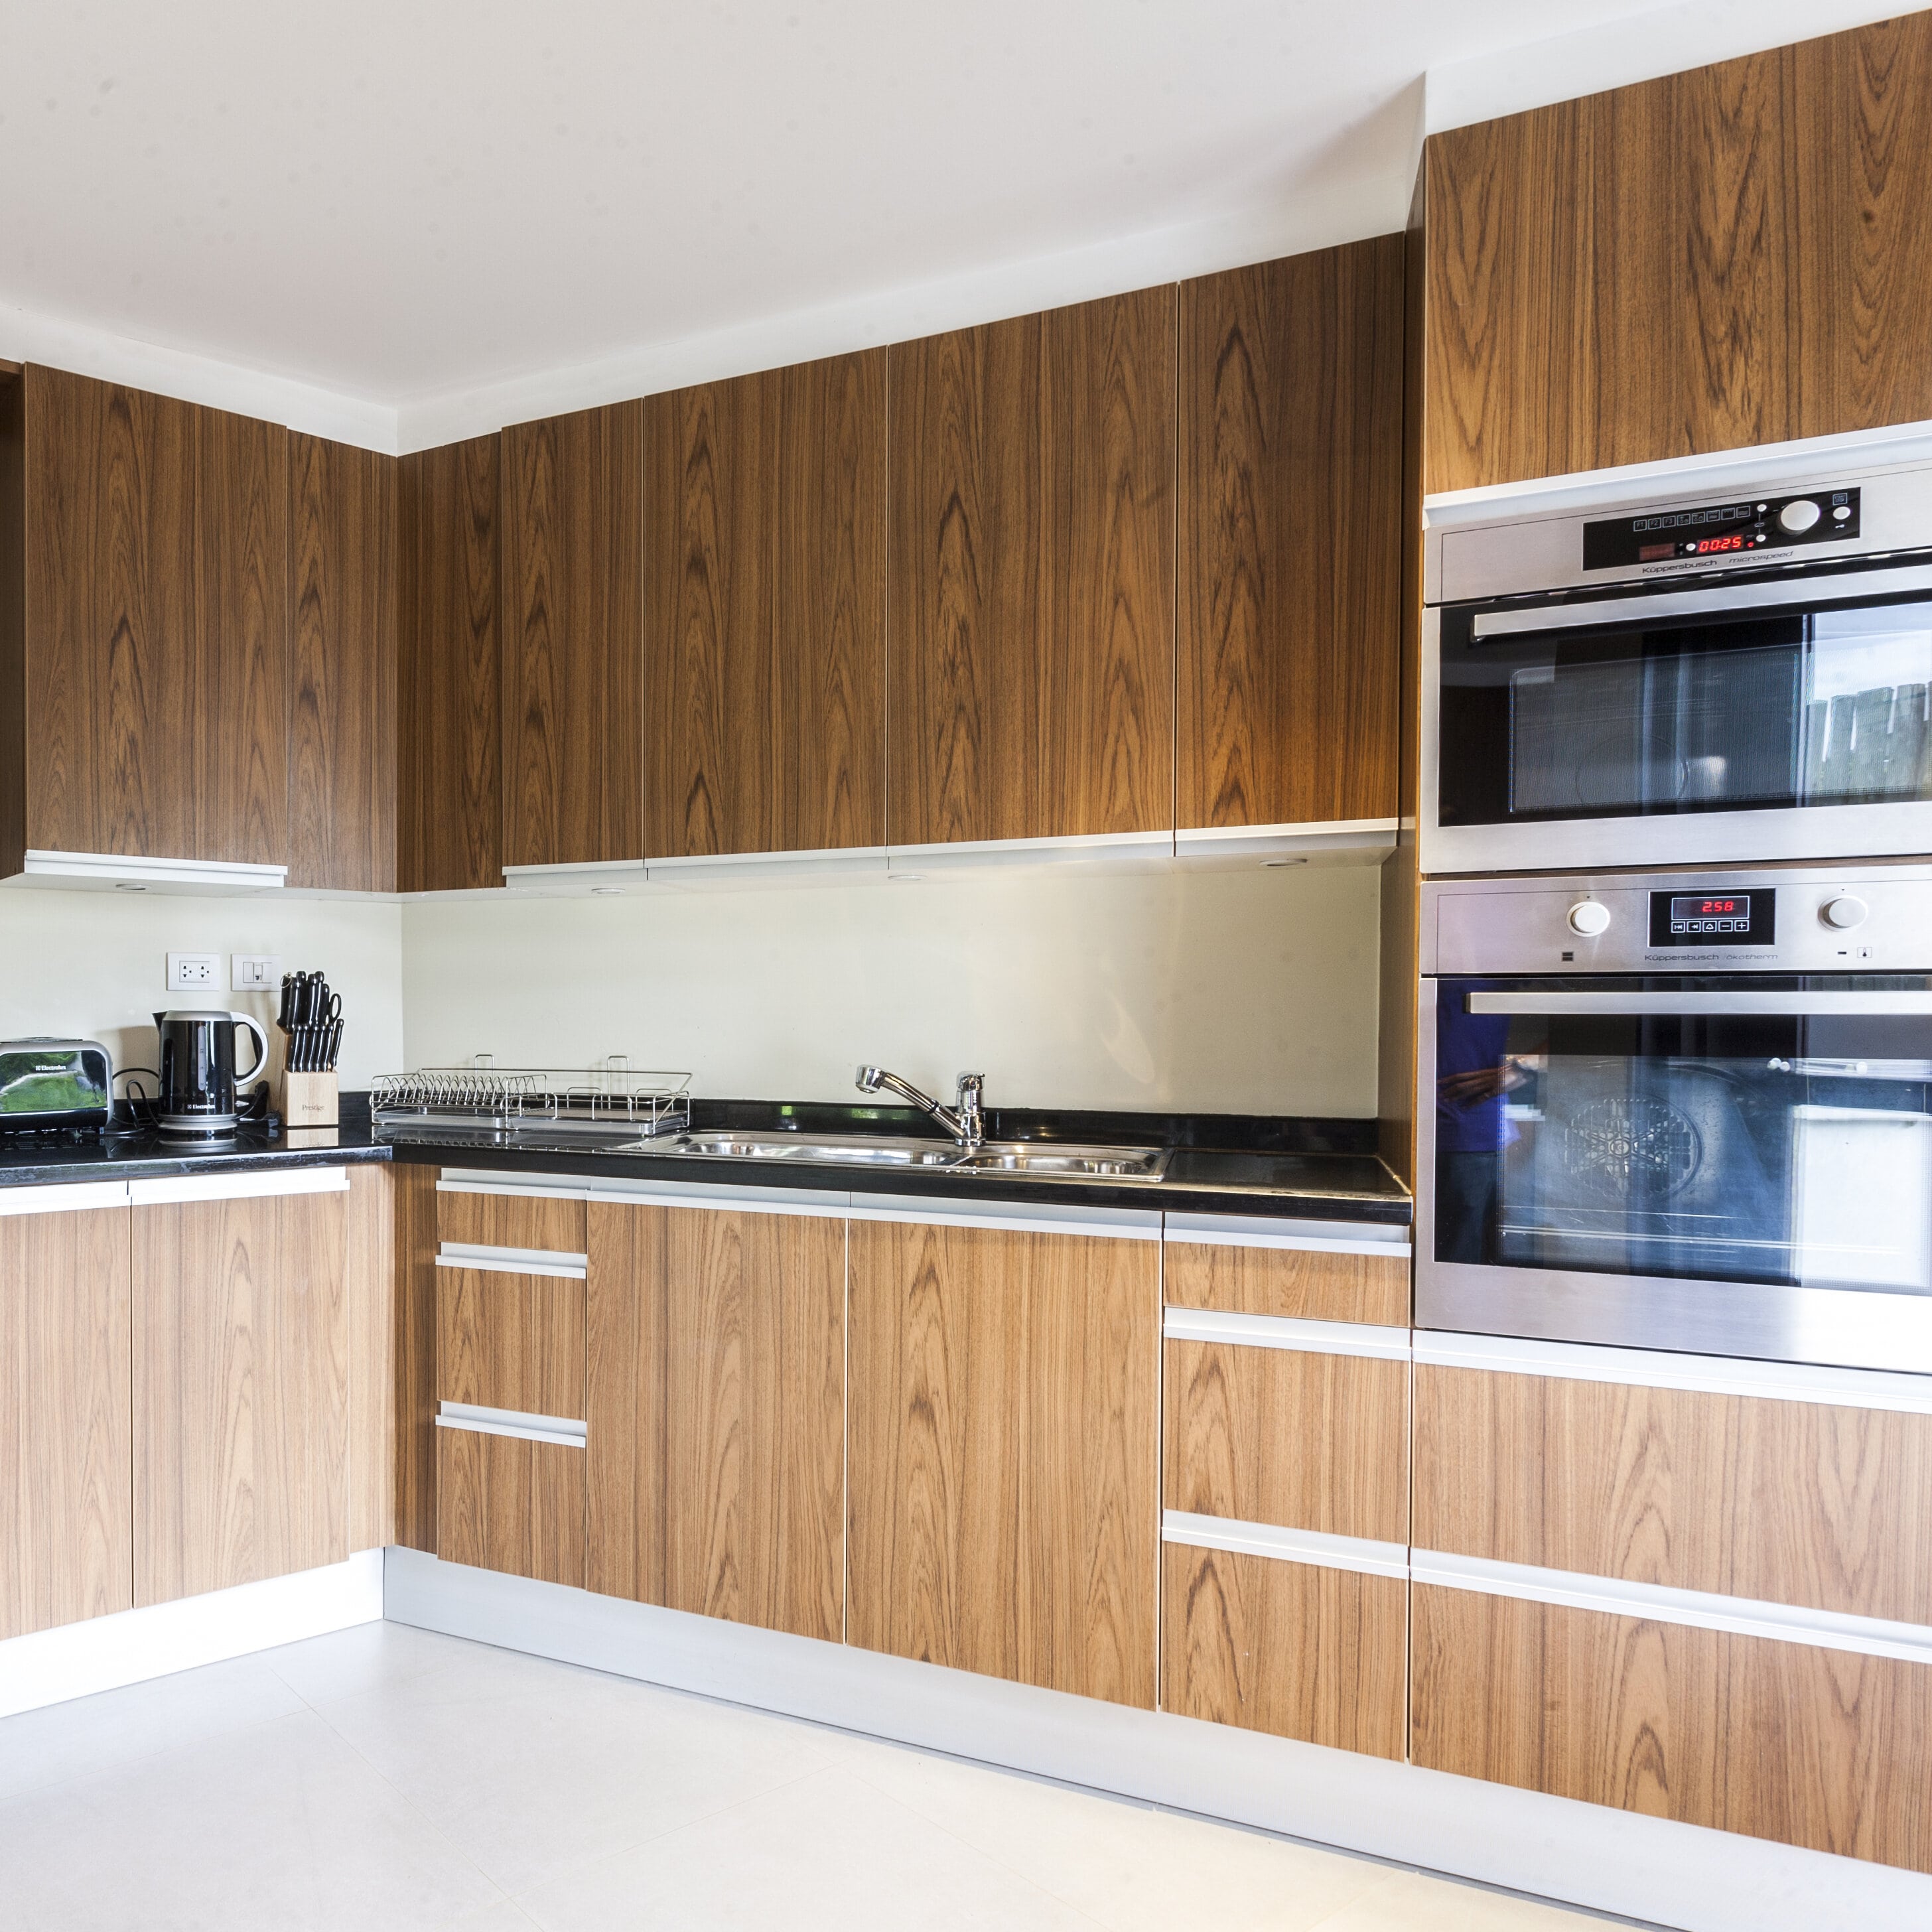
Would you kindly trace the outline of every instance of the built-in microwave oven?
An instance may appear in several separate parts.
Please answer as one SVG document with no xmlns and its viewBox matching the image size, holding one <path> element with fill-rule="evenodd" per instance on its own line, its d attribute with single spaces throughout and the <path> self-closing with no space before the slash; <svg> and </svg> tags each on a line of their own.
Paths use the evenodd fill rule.
<svg viewBox="0 0 1932 1932">
<path fill-rule="evenodd" d="M 1748 467 L 1684 478 L 1638 502 L 1575 503 L 1562 490 L 1472 520 L 1466 508 L 1432 508 L 1426 554 L 1420 866 L 1428 874 L 1873 857 L 1932 852 L 1932 463 L 1865 468 L 1850 461 L 1810 478 L 1754 482 Z"/>
</svg>

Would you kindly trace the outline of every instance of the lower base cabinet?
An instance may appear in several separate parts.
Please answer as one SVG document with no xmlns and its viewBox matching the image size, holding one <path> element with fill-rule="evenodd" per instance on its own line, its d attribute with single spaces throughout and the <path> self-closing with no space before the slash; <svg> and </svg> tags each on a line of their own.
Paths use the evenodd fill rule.
<svg viewBox="0 0 1932 1932">
<path fill-rule="evenodd" d="M 1927 1775 L 1925 1740 L 1932 1736 L 1932 1666 L 1840 1650 L 1420 1583 L 1414 1589 L 1412 1757 L 1428 1768 L 1922 1871 L 1932 1870 L 1932 1778 Z"/>
<path fill-rule="evenodd" d="M 851 1237 L 849 1641 L 864 1648 L 1148 1708 L 1155 1703 L 1160 1291 L 1160 1244 L 1151 1239 L 855 1218 Z"/>
<path fill-rule="evenodd" d="M 583 1448 L 447 1426 L 437 1430 L 438 1556 L 444 1560 L 580 1588 L 585 1573 L 585 1453 Z"/>
<path fill-rule="evenodd" d="M 130 1426 L 131 1305 L 127 1208 L 76 1205 L 95 1196 L 93 1189 L 50 1187 L 11 1190 L 0 1206 L 0 1640 L 132 1606 L 134 1570 Z"/>
<path fill-rule="evenodd" d="M 1162 1708 L 1180 1714 L 1398 1760 L 1406 1754 L 1404 1690 L 1408 1588 L 1403 1579 L 1172 1543 L 1162 1550 Z"/>
<path fill-rule="evenodd" d="M 282 1192 L 237 1190 L 227 1180 L 136 1183 L 132 1229 L 134 1604 L 146 1606 L 340 1562 L 349 1556 L 350 1322 L 346 1177 L 334 1173 L 326 1185 Z"/>
</svg>

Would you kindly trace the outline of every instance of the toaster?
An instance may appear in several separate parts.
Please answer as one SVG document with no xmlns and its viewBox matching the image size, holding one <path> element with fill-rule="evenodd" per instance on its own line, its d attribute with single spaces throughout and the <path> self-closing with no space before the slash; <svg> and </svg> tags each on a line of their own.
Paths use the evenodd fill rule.
<svg viewBox="0 0 1932 1932">
<path fill-rule="evenodd" d="M 111 1109 L 112 1070 L 110 1054 L 98 1042 L 72 1039 L 30 1038 L 0 1041 L 0 1135 L 44 1132 L 98 1132 L 106 1127 Z"/>
</svg>

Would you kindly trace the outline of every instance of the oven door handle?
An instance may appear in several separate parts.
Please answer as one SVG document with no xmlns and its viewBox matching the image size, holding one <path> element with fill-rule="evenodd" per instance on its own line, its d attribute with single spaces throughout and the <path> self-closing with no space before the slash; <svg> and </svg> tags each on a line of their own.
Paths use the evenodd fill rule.
<svg viewBox="0 0 1932 1932">
<path fill-rule="evenodd" d="M 1801 1017 L 1817 1016 L 1932 1016 L 1932 991 L 1805 991 L 1784 992 L 1742 989 L 1688 992 L 1472 992 L 1466 996 L 1469 1014 L 1553 1017 L 1574 1015 L 1645 1016 L 1750 1016 Z"/>
<path fill-rule="evenodd" d="M 1919 566 L 1770 582 L 1713 584 L 1695 591 L 1477 613 L 1472 622 L 1474 640 L 1586 626 L 1643 622 L 1659 618 L 1706 615 L 1772 606 L 1813 605 L 1932 590 L 1932 566 Z"/>
</svg>

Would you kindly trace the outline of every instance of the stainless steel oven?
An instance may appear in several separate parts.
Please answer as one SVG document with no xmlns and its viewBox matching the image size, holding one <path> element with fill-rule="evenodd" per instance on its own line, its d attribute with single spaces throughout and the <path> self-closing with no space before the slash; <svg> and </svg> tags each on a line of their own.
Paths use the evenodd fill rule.
<svg viewBox="0 0 1932 1932">
<path fill-rule="evenodd" d="M 1419 1060 L 1417 1320 L 1421 1328 L 1932 1372 L 1932 866 L 1546 879 L 1433 881 L 1424 887 L 1422 1023 Z"/>
<path fill-rule="evenodd" d="M 1881 856 L 1932 852 L 1932 464 L 1877 468 L 1848 462 L 1822 475 L 1764 481 L 1746 466 L 1664 485 L 1642 502 L 1574 503 L 1562 490 L 1472 521 L 1466 510 L 1432 508 L 1427 550 L 1420 860 L 1425 874 Z"/>
</svg>

